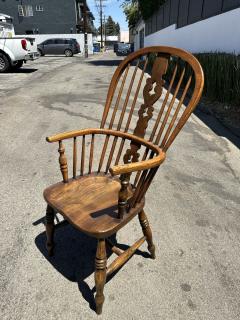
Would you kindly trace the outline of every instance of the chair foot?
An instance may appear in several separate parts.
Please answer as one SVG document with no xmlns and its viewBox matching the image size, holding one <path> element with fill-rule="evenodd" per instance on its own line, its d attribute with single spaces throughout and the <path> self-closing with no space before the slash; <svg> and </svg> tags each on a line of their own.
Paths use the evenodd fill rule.
<svg viewBox="0 0 240 320">
<path fill-rule="evenodd" d="M 150 253 L 150 255 L 152 259 L 156 259 L 155 249 L 155 245 L 152 245 L 150 248 L 148 245 L 148 249 Z"/>
<path fill-rule="evenodd" d="M 96 294 L 95 298 L 96 308 L 96 312 L 99 316 L 102 312 L 102 309 L 105 298 L 103 293 L 104 287 L 106 280 L 106 262 L 107 264 L 106 250 L 105 239 L 99 239 L 98 242 L 96 255 L 95 264 L 95 276 Z"/>
<path fill-rule="evenodd" d="M 146 237 L 146 240 L 148 244 L 148 248 L 151 258 L 154 259 L 156 258 L 155 251 L 155 246 L 153 243 L 152 236 L 152 232 L 146 215 L 143 209 L 139 214 L 139 219 L 143 232 L 143 233 Z"/>
<path fill-rule="evenodd" d="M 53 256 L 54 252 L 53 253 L 54 244 L 54 240 L 53 242 L 54 236 L 54 212 L 53 208 L 51 208 L 48 204 L 46 211 L 46 235 L 47 237 L 46 246 L 48 253 L 49 256 Z"/>
</svg>

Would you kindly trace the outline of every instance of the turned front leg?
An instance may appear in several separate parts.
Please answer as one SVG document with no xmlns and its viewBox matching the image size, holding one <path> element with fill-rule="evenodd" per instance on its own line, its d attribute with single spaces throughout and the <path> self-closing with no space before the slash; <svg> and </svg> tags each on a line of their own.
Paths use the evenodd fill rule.
<svg viewBox="0 0 240 320">
<path fill-rule="evenodd" d="M 46 234 L 47 238 L 46 245 L 48 251 L 48 255 L 51 256 L 53 255 L 53 251 L 54 243 L 53 238 L 54 240 L 54 211 L 48 204 L 46 212 Z"/>
<path fill-rule="evenodd" d="M 104 295 L 103 293 L 104 287 L 106 280 L 106 265 L 107 261 L 106 252 L 105 239 L 99 239 L 98 242 L 96 255 L 95 264 L 95 278 L 96 294 L 95 299 L 96 307 L 96 311 L 97 315 L 102 313 L 102 308 L 104 301 Z"/>
<path fill-rule="evenodd" d="M 146 237 L 146 240 L 148 244 L 148 249 L 153 260 L 154 258 L 155 260 L 155 245 L 153 244 L 152 233 L 147 217 L 144 211 L 142 210 L 139 214 L 139 219 L 143 232 L 143 233 Z"/>
</svg>

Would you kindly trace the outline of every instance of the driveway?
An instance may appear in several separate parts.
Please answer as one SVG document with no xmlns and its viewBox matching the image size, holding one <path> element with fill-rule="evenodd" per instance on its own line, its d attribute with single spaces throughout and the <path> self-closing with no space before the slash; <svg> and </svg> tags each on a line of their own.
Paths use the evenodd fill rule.
<svg viewBox="0 0 240 320">
<path fill-rule="evenodd" d="M 56 230 L 56 254 L 52 259 L 47 258 L 44 245 L 45 237 L 43 221 L 46 206 L 41 193 L 45 187 L 61 179 L 58 168 L 57 145 L 45 143 L 45 136 L 64 131 L 90 127 L 99 127 L 108 86 L 118 61 L 112 53 L 90 57 L 87 63 L 81 58 L 45 57 L 30 63 L 19 72 L 0 75 L 0 157 L 1 171 L 0 190 L 1 198 L 0 241 L 1 263 L 0 268 L 1 284 L 0 319 L 42 320 L 47 319 L 103 319 L 112 320 L 119 319 L 197 320 L 235 320 L 240 319 L 240 200 L 239 194 L 240 170 L 240 150 L 226 138 L 224 129 L 220 126 L 214 132 L 194 114 L 170 149 L 165 164 L 161 167 L 147 196 L 147 209 L 157 250 L 157 260 L 146 259 L 139 251 L 105 286 L 105 302 L 102 316 L 97 317 L 93 310 L 93 298 L 95 241 L 69 227 Z M 119 243 L 131 244 L 141 236 L 141 229 L 136 219 L 118 233 Z M 146 250 L 146 244 L 141 249 Z"/>
</svg>

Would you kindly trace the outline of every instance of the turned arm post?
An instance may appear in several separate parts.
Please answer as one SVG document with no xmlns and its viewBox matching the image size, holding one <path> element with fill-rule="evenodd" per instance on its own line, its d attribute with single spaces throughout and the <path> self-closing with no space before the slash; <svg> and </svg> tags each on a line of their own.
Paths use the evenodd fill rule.
<svg viewBox="0 0 240 320">
<path fill-rule="evenodd" d="M 123 218 L 123 215 L 127 213 L 128 209 L 128 188 L 129 184 L 130 176 L 129 174 L 122 174 L 120 177 L 121 184 L 121 188 L 119 192 L 118 209 L 118 218 L 121 219 Z"/>
<path fill-rule="evenodd" d="M 59 142 L 59 147 L 58 151 L 60 155 L 59 158 L 60 169 L 63 177 L 63 180 L 65 183 L 68 182 L 68 169 L 67 160 L 65 154 L 64 155 L 65 149 L 63 145 L 61 139 Z"/>
</svg>

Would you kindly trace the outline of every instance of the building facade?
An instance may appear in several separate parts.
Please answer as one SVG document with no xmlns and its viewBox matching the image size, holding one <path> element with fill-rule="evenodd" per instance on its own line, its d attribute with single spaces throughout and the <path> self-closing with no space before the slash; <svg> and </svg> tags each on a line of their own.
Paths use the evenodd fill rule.
<svg viewBox="0 0 240 320">
<path fill-rule="evenodd" d="M 168 0 L 146 22 L 140 20 L 134 31 L 134 41 L 136 49 L 144 46 L 157 45 L 166 45 L 180 47 L 193 52 L 219 51 L 230 52 L 236 52 L 240 53 L 240 45 L 239 38 L 236 33 L 240 31 L 240 0 L 213 0 L 209 1 L 201 0 Z"/>
<path fill-rule="evenodd" d="M 77 0 L 0 0 L 0 12 L 12 16 L 14 19 L 14 25 L 16 34 L 63 34 L 78 33 L 82 32 L 83 16 L 83 1 Z M 86 7 L 87 17 L 87 25 L 93 27 L 93 22 L 94 18 L 90 11 L 88 6 Z"/>
</svg>

